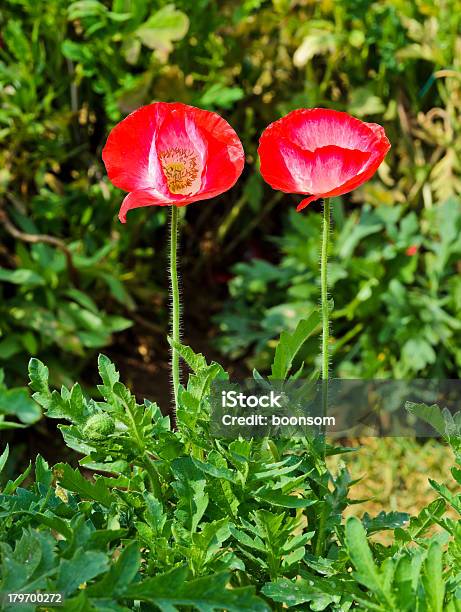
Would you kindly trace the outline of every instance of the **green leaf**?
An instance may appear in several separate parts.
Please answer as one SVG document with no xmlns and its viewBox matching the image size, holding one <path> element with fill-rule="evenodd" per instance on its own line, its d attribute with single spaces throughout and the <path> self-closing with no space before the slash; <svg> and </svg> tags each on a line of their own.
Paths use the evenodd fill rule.
<svg viewBox="0 0 461 612">
<path fill-rule="evenodd" d="M 461 500 L 459 496 L 454 494 L 450 491 L 446 485 L 438 483 L 432 479 L 428 479 L 430 484 L 438 493 L 444 499 L 457 511 L 460 516 L 461 514 Z"/>
<path fill-rule="evenodd" d="M 443 612 L 444 608 L 445 586 L 443 575 L 442 548 L 438 542 L 433 541 L 428 549 L 426 558 L 423 564 L 422 578 L 422 582 L 424 586 L 425 594 L 425 602 L 428 612 Z"/>
<path fill-rule="evenodd" d="M 41 406 L 46 409 L 50 406 L 51 394 L 48 383 L 49 377 L 49 370 L 41 361 L 35 358 L 31 358 L 28 365 L 29 376 L 30 380 L 29 385 L 35 393 L 32 396 L 33 400 L 37 402 Z"/>
<path fill-rule="evenodd" d="M 264 553 L 266 552 L 266 548 L 263 541 L 257 535 L 255 538 L 251 538 L 248 534 L 230 525 L 230 531 L 233 537 L 242 545 L 252 549 L 257 550 Z"/>
<path fill-rule="evenodd" d="M 381 115 L 385 110 L 385 106 L 380 98 L 374 94 L 372 88 L 364 87 L 357 87 L 352 92 L 350 102 L 348 106 L 348 110 L 352 115 L 360 117 L 371 115 Z"/>
<path fill-rule="evenodd" d="M 70 4 L 68 8 L 68 19 L 72 21 L 77 19 L 89 17 L 103 17 L 108 10 L 107 7 L 97 0 L 80 0 Z"/>
<path fill-rule="evenodd" d="M 135 302 L 131 296 L 125 288 L 122 282 L 117 278 L 111 274 L 101 273 L 100 276 L 107 284 L 113 297 L 121 304 L 125 306 L 130 310 L 134 310 L 136 306 Z"/>
<path fill-rule="evenodd" d="M 3 38 L 9 50 L 20 63 L 27 59 L 30 59 L 31 53 L 31 47 L 30 42 L 23 29 L 19 20 L 9 19 L 6 24 L 3 30 Z"/>
<path fill-rule="evenodd" d="M 16 490 L 26 479 L 29 475 L 32 469 L 32 465 L 30 462 L 25 471 L 21 474 L 13 481 L 9 481 L 2 492 L 6 495 L 12 495 Z"/>
<path fill-rule="evenodd" d="M 178 351 L 179 354 L 193 372 L 196 373 L 208 367 L 205 357 L 200 353 L 196 353 L 188 346 L 183 345 L 174 341 L 170 336 L 167 339 L 171 347 Z"/>
<path fill-rule="evenodd" d="M 239 87 L 228 87 L 220 83 L 213 83 L 204 93 L 199 99 L 199 106 L 210 109 L 218 108 L 231 109 L 234 103 L 242 99 L 245 95 L 243 89 Z"/>
<path fill-rule="evenodd" d="M 355 517 L 351 517 L 346 521 L 345 531 L 346 543 L 350 558 L 356 570 L 354 574 L 357 581 L 365 586 L 369 589 L 378 597 L 380 601 L 386 602 L 393 610 L 395 606 L 392 595 L 387 589 L 383 579 L 377 566 L 375 565 L 371 551 L 367 541 L 366 532 L 360 520 Z"/>
<path fill-rule="evenodd" d="M 30 387 L 35 391 L 41 395 L 46 396 L 50 395 L 48 383 L 49 377 L 49 371 L 47 367 L 39 360 L 35 358 L 31 358 L 28 365 L 28 369 L 30 381 Z"/>
<path fill-rule="evenodd" d="M 4 390 L 0 389 L 0 414 L 7 414 L 17 417 L 23 424 L 32 424 L 39 420 L 41 416 L 41 412 L 39 408 L 29 395 L 27 389 L 23 388 L 17 388 L 15 389 Z"/>
<path fill-rule="evenodd" d="M 85 309 L 86 309 L 98 315 L 98 308 L 95 302 L 91 298 L 90 296 L 83 292 L 74 288 L 69 288 L 71 289 L 66 290 L 65 295 L 72 299 Z"/>
<path fill-rule="evenodd" d="M 19 337 L 11 334 L 0 342 L 0 359 L 7 360 L 16 354 L 22 351 L 23 347 Z"/>
<path fill-rule="evenodd" d="M 341 600 L 345 603 L 347 601 L 352 603 L 354 588 L 353 584 L 342 579 L 333 577 L 320 577 L 310 573 L 302 572 L 307 576 L 293 581 L 286 578 L 281 578 L 278 580 L 264 585 L 261 590 L 263 594 L 275 601 L 284 604 L 288 607 L 296 606 L 308 602 L 312 602 L 311 610 L 324 610 L 331 604 L 338 604 Z"/>
<path fill-rule="evenodd" d="M 6 464 L 9 454 L 9 445 L 7 444 L 4 450 L 0 456 L 0 473 L 2 472 Z"/>
<path fill-rule="evenodd" d="M 204 473 L 211 476 L 215 478 L 222 479 L 226 480 L 230 482 L 235 482 L 236 478 L 235 473 L 228 469 L 223 467 L 218 467 L 214 465 L 210 461 L 204 462 L 200 461 L 192 457 L 193 464 Z"/>
<path fill-rule="evenodd" d="M 171 465 L 171 469 L 176 479 L 171 485 L 176 492 L 178 499 L 177 509 L 175 513 L 181 524 L 191 532 L 196 532 L 199 523 L 203 516 L 208 505 L 209 499 L 208 495 L 205 491 L 206 481 L 203 477 L 203 473 L 195 467 L 190 457 L 181 457 L 173 461 Z"/>
<path fill-rule="evenodd" d="M 409 521 L 410 515 L 406 513 L 393 511 L 388 513 L 381 511 L 376 517 L 372 518 L 366 512 L 362 519 L 363 524 L 368 534 L 380 531 L 402 527 Z"/>
<path fill-rule="evenodd" d="M 331 54 L 335 52 L 338 42 L 337 35 L 324 29 L 322 30 L 314 30 L 306 36 L 304 38 L 301 44 L 296 50 L 293 57 L 293 63 L 298 68 L 302 68 L 316 55 Z"/>
<path fill-rule="evenodd" d="M 445 413 L 435 404 L 430 406 L 426 404 L 410 402 L 405 402 L 405 408 L 412 414 L 423 420 L 433 427 L 441 436 L 445 437 L 447 434 L 447 426 L 448 424 Z"/>
<path fill-rule="evenodd" d="M 435 363 L 436 359 L 436 353 L 434 349 L 428 341 L 421 337 L 414 338 L 411 338 L 404 343 L 401 352 L 402 361 L 414 370 L 423 370 L 427 365 Z"/>
<path fill-rule="evenodd" d="M 21 269 L 11 270 L 3 268 L 0 268 L 0 281 L 10 282 L 11 283 L 30 287 L 37 286 L 45 284 L 45 280 L 43 277 L 29 269 Z"/>
<path fill-rule="evenodd" d="M 212 612 L 216 610 L 225 610 L 229 612 L 265 612 L 270 610 L 266 603 L 255 595 L 255 587 L 241 587 L 227 588 L 230 576 L 226 571 L 199 578 L 186 582 L 187 568 L 183 568 L 176 568 L 166 573 L 132 585 L 125 593 L 126 598 L 149 602 L 155 605 L 163 612 L 172 612 L 176 606 L 189 606 L 200 612 Z"/>
<path fill-rule="evenodd" d="M 320 323 L 320 315 L 318 311 L 314 311 L 308 319 L 299 321 L 295 331 L 291 334 L 287 331 L 283 331 L 276 349 L 271 372 L 271 378 L 277 380 L 285 380 L 292 366 L 293 360 L 305 342 Z"/>
<path fill-rule="evenodd" d="M 105 483 L 103 477 L 99 477 L 92 481 L 89 480 L 82 475 L 78 469 L 73 470 L 68 464 L 60 463 L 55 466 L 54 470 L 59 484 L 64 488 L 80 495 L 83 499 L 87 499 L 97 501 L 106 507 L 110 506 L 114 500 L 113 496 L 109 489 Z"/>
<path fill-rule="evenodd" d="M 24 428 L 27 427 L 23 424 L 18 423 L 10 421 L 4 421 L 2 416 L 0 416 L 0 430 L 7 430 Z"/>
<path fill-rule="evenodd" d="M 297 461 L 291 456 L 289 456 L 279 462 L 268 464 L 258 464 L 257 468 L 261 470 L 256 472 L 252 475 L 252 480 L 266 480 L 272 477 L 278 478 L 284 475 L 286 475 L 298 469 L 304 460 L 301 459 Z"/>
<path fill-rule="evenodd" d="M 304 508 L 312 505 L 316 503 L 316 499 L 306 499 L 290 495 L 286 495 L 277 491 L 265 490 L 256 493 L 255 496 L 258 500 L 264 501 L 276 506 L 287 508 Z"/>
<path fill-rule="evenodd" d="M 403 554 L 398 560 L 395 568 L 394 577 L 394 589 L 396 593 L 396 598 L 402 610 L 402 611 L 411 610 L 416 608 L 416 591 L 418 587 L 420 567 L 422 560 L 422 554 L 416 554 L 411 556 L 408 554 Z"/>
<path fill-rule="evenodd" d="M 137 29 L 136 34 L 145 46 L 159 51 L 165 57 L 173 48 L 172 42 L 180 40 L 185 36 L 189 28 L 189 20 L 186 14 L 181 11 L 175 9 L 174 4 L 169 4 L 158 11 L 147 20 L 141 27 Z"/>
<path fill-rule="evenodd" d="M 62 419 L 66 419 L 76 424 L 83 425 L 87 420 L 90 415 L 89 411 L 84 400 L 82 391 L 80 386 L 77 382 L 72 388 L 71 393 L 65 388 L 60 395 L 56 390 L 52 392 L 51 397 L 47 402 L 46 416 L 50 418 Z"/>
<path fill-rule="evenodd" d="M 40 454 L 36 456 L 35 465 L 35 479 L 37 484 L 41 484 L 47 491 L 51 487 L 53 478 L 53 474 L 46 460 L 45 460 Z"/>
<path fill-rule="evenodd" d="M 116 383 L 119 382 L 120 376 L 114 365 L 107 356 L 100 354 L 98 358 L 98 368 L 99 374 L 103 382 L 103 385 L 98 385 L 98 389 L 103 397 L 106 399 L 110 399 L 114 397 L 113 392 L 113 388 Z"/>
<path fill-rule="evenodd" d="M 53 551 L 55 540 L 50 534 L 28 529 L 24 529 L 16 543 L 14 550 L 5 543 L 0 543 L 2 562 L 2 576 L 1 587 L 3 592 L 30 592 L 38 590 L 45 590 L 47 584 L 46 580 L 50 575 L 55 573 L 56 560 Z"/>
<path fill-rule="evenodd" d="M 163 504 L 151 494 L 147 493 L 144 496 L 146 505 L 145 518 L 148 524 L 152 529 L 155 535 L 160 536 L 166 523 L 167 517 L 166 513 L 164 511 Z"/>
<path fill-rule="evenodd" d="M 138 571 L 141 561 L 141 557 L 137 542 L 132 542 L 124 548 L 115 563 L 112 564 L 107 574 L 98 582 L 87 590 L 90 597 L 112 597 L 116 598 L 122 595 L 128 586 L 134 579 Z"/>
<path fill-rule="evenodd" d="M 84 551 L 79 547 L 71 559 L 63 559 L 60 565 L 56 585 L 57 590 L 69 595 L 75 591 L 80 586 L 104 572 L 107 571 L 109 563 L 107 555 L 101 552 L 89 551 Z"/>
</svg>

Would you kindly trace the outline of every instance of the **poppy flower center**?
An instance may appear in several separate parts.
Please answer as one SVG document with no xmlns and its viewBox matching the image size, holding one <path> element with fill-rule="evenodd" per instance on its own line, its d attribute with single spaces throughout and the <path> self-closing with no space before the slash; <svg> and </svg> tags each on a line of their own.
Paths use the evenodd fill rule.
<svg viewBox="0 0 461 612">
<path fill-rule="evenodd" d="M 159 157 L 169 190 L 173 194 L 189 195 L 196 192 L 200 186 L 199 168 L 200 169 L 198 156 L 194 151 L 179 147 L 173 147 L 159 153 Z"/>
</svg>

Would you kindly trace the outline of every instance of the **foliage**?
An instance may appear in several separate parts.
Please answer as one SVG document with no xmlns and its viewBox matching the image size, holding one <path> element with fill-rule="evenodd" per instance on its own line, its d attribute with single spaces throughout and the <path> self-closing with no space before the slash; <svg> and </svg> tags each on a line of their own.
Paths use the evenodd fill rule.
<svg viewBox="0 0 461 612">
<path fill-rule="evenodd" d="M 3 282 L 3 297 L 0 308 L 5 337 L 0 342 L 0 359 L 10 361 L 10 368 L 20 368 L 20 360 L 14 360 L 15 356 L 22 355 L 24 349 L 32 355 L 49 351 L 52 355 L 58 347 L 70 355 L 84 360 L 86 351 L 108 344 L 113 333 L 130 327 L 133 323 L 125 317 L 108 313 L 100 309 L 90 294 L 101 284 L 116 302 L 129 305 L 131 300 L 108 261 L 103 261 L 114 247 L 110 243 L 88 257 L 78 253 L 78 244 L 71 245 L 69 259 L 62 251 L 53 249 L 46 243 L 33 244 L 29 252 L 19 243 L 17 249 L 18 267 L 14 271 L 6 268 L 0 269 L 0 277 Z M 60 377 L 66 377 L 65 369 L 58 359 L 50 357 L 50 362 L 60 370 Z M 78 285 L 71 282 L 72 273 L 78 276 Z M 16 287 L 13 293 L 9 289 Z"/>
<path fill-rule="evenodd" d="M 332 313 L 333 365 L 338 376 L 349 378 L 397 377 L 458 377 L 461 371 L 461 328 L 460 317 L 461 279 L 457 273 L 461 252 L 461 200 L 451 197 L 436 207 L 424 210 L 420 217 L 403 205 L 373 208 L 368 206 L 345 217 L 339 200 L 333 203 L 335 222 L 329 268 L 330 288 L 336 307 Z M 234 358 L 239 358 L 251 349 L 259 356 L 248 360 L 259 368 L 267 367 L 271 353 L 271 341 L 281 330 L 294 328 L 300 318 L 317 304 L 319 291 L 318 258 L 318 237 L 321 230 L 321 218 L 313 210 L 304 216 L 292 212 L 282 237 L 272 239 L 281 252 L 280 262 L 272 263 L 258 259 L 234 265 L 234 276 L 230 283 L 231 300 L 218 318 L 222 332 L 220 347 Z M 311 364 L 314 351 L 305 346 L 304 356 Z"/>
<path fill-rule="evenodd" d="M 14 429 L 24 427 L 32 424 L 41 418 L 41 410 L 37 405 L 30 397 L 26 389 L 22 387 L 14 388 L 8 388 L 5 383 L 4 378 L 4 372 L 0 368 L 0 430 Z"/>
<path fill-rule="evenodd" d="M 66 444 L 83 456 L 77 469 L 63 462 L 52 467 L 39 455 L 23 474 L 5 483 L 0 494 L 1 588 L 2 592 L 61 591 L 66 595 L 65 610 L 120 610 L 145 609 L 175 610 L 184 605 L 197 610 L 261 611 L 302 605 L 312 610 L 390 610 L 455 611 L 460 609 L 460 522 L 445 512 L 448 505 L 459 515 L 461 494 L 449 492 L 445 485 L 431 482 L 439 497 L 414 518 L 399 512 L 341 520 L 350 502 L 349 491 L 354 484 L 344 466 L 333 475 L 320 459 L 322 440 L 305 438 L 287 440 L 251 439 L 219 440 L 210 435 L 209 398 L 211 381 L 228 377 L 218 363 L 207 364 L 203 356 L 182 345 L 176 347 L 192 371 L 186 387 L 180 388 L 179 430 L 172 430 L 168 416 L 163 418 L 157 405 L 146 400 L 141 406 L 120 379 L 114 365 L 104 356 L 99 356 L 99 399 L 87 398 L 79 385 L 51 392 L 48 367 L 33 358 L 29 366 L 33 398 L 49 418 L 57 419 Z M 309 333 L 304 322 L 293 335 L 284 334 L 277 355 L 278 367 L 288 372 L 295 348 Z M 391 546 L 376 544 L 371 536 L 384 530 L 394 534 Z M 342 454 L 350 449 L 326 445 L 327 455 Z M 0 455 L 0 472 L 8 462 L 8 446 Z M 460 444 L 454 445 L 457 464 L 461 466 Z M 452 474 L 459 484 L 461 469 L 453 467 Z M 419 408 L 423 418 L 429 409 Z M 23 604 L 22 610 L 35 609 Z"/>
<path fill-rule="evenodd" d="M 112 334 L 126 325 L 119 317 L 133 319 L 143 304 L 161 303 L 163 278 L 156 230 L 164 224 L 166 211 L 138 211 L 120 235 L 115 216 L 122 195 L 105 180 L 100 154 L 108 130 L 129 111 L 154 99 L 182 101 L 222 112 L 242 137 L 249 164 L 241 186 L 220 201 L 216 214 L 209 215 L 210 206 L 194 208 L 194 244 L 207 246 L 185 255 L 206 259 L 223 252 L 233 259 L 243 243 L 251 250 L 259 227 L 278 228 L 286 207 L 262 185 L 255 166 L 257 138 L 266 124 L 295 107 L 319 105 L 346 110 L 364 119 L 383 122 L 394 146 L 379 176 L 355 197 L 371 205 L 401 205 L 415 211 L 422 206 L 429 211 L 461 191 L 459 158 L 460 120 L 459 40 L 460 18 L 456 2 L 352 0 L 292 3 L 285 0 L 168 1 L 100 0 L 83 1 L 53 0 L 29 2 L 5 0 L 0 11 L 0 132 L 3 146 L 0 155 L 0 263 L 1 319 L 0 360 L 11 383 L 21 380 L 27 358 L 37 354 L 51 364 L 57 381 L 80 371 L 96 349 L 111 342 Z M 430 361 L 436 338 L 426 342 L 423 360 Z M 362 333 L 351 324 L 340 329 L 344 336 Z M 162 326 L 166 320 L 161 308 L 157 318 Z M 31 314 L 32 302 L 40 306 Z"/>
</svg>

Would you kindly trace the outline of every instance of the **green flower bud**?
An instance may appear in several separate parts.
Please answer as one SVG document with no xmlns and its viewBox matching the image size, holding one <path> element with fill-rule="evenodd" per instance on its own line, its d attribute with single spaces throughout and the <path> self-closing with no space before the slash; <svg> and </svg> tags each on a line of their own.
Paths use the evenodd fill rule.
<svg viewBox="0 0 461 612">
<path fill-rule="evenodd" d="M 90 440 L 99 441 L 103 439 L 114 432 L 115 428 L 115 424 L 111 416 L 105 413 L 100 413 L 89 417 L 83 428 L 83 435 Z"/>
</svg>

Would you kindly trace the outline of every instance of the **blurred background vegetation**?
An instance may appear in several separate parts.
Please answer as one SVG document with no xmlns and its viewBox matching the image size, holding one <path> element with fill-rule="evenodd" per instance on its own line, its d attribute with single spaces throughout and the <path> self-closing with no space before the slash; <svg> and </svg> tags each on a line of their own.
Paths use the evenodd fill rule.
<svg viewBox="0 0 461 612">
<path fill-rule="evenodd" d="M 320 208 L 314 204 L 301 214 L 293 212 L 299 197 L 275 193 L 259 179 L 256 150 L 259 135 L 268 123 L 295 108 L 318 106 L 344 110 L 364 120 L 383 124 L 393 148 L 374 179 L 352 194 L 334 200 L 334 230 L 330 274 L 334 305 L 332 374 L 347 377 L 459 377 L 461 364 L 461 16 L 457 0 L 177 0 L 173 3 L 156 0 L 3 0 L 0 12 L 0 366 L 0 430 L 38 422 L 35 432 L 44 426 L 24 387 L 29 356 L 37 356 L 47 363 L 57 385 L 77 378 L 91 387 L 96 353 L 103 349 L 117 364 L 138 395 L 158 400 L 166 410 L 169 403 L 168 357 L 165 337 L 168 325 L 165 210 L 150 208 L 131 213 L 125 227 L 116 218 L 123 194 L 108 182 L 101 159 L 101 150 L 112 126 L 137 107 L 156 100 L 184 102 L 220 112 L 240 134 L 248 160 L 242 179 L 232 191 L 215 200 L 187 206 L 182 241 L 182 273 L 185 311 L 184 342 L 227 364 L 233 374 L 244 375 L 256 366 L 262 372 L 269 366 L 275 341 L 282 329 L 291 328 L 318 303 Z M 299 357 L 314 365 L 319 347 L 315 338 Z"/>
</svg>

